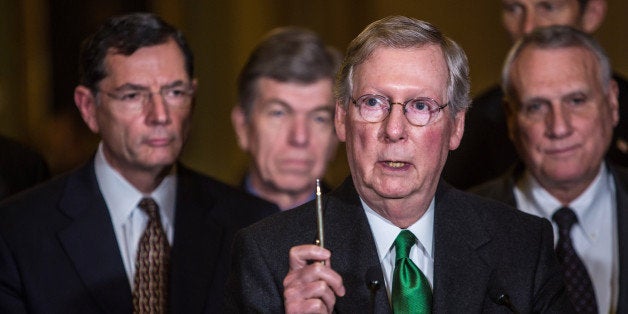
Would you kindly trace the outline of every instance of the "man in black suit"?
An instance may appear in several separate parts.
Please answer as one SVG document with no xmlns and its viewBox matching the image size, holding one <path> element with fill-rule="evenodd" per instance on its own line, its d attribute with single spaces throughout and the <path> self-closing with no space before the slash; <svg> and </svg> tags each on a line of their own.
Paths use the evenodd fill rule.
<svg viewBox="0 0 628 314">
<path fill-rule="evenodd" d="M 503 205 L 458 191 L 438 179 L 449 151 L 458 147 L 464 128 L 464 115 L 469 102 L 468 64 L 463 50 L 429 23 L 394 15 L 372 23 L 350 43 L 336 83 L 336 104 L 335 127 L 340 140 L 346 142 L 351 176 L 339 188 L 324 196 L 324 248 L 313 244 L 316 236 L 316 202 L 274 216 L 242 231 L 235 239 L 232 274 L 227 284 L 227 312 L 347 313 L 386 312 L 438 313 L 521 312 L 568 312 L 569 307 L 553 250 L 551 228 L 547 221 L 519 212 Z"/>
<path fill-rule="evenodd" d="M 583 273 L 588 273 L 589 281 L 574 286 L 572 290 L 583 290 L 591 284 L 599 313 L 623 313 L 628 311 L 628 250 L 626 246 L 628 219 L 628 171 L 604 160 L 612 140 L 613 128 L 618 122 L 618 88 L 612 78 L 609 61 L 602 48 L 590 36 L 569 27 L 556 26 L 539 29 L 525 37 L 513 47 L 505 63 L 502 83 L 505 88 L 509 134 L 523 161 L 498 179 L 473 189 L 476 193 L 505 202 L 522 210 L 554 221 L 558 253 L 561 246 L 561 213 L 572 211 L 576 219 L 574 225 L 565 231 L 571 237 L 575 251 L 584 266 Z M 569 295 L 576 301 L 584 299 L 575 293 Z"/>
<path fill-rule="evenodd" d="M 265 215 L 273 206 L 184 167 L 177 160 L 188 135 L 196 83 L 193 74 L 193 56 L 181 32 L 152 14 L 138 13 L 111 18 L 83 43 L 80 60 L 80 84 L 75 90 L 75 102 L 86 124 L 102 139 L 94 158 L 80 168 L 5 203 L 0 206 L 0 313 L 216 313 L 221 306 L 231 243 L 235 231 Z"/>
<path fill-rule="evenodd" d="M 443 171 L 443 176 L 447 182 L 460 189 L 465 189 L 501 175 L 505 171 L 517 160 L 517 152 L 508 137 L 506 118 L 502 103 L 504 95 L 500 86 L 495 85 L 474 98 L 471 108 L 468 113 L 464 139 L 458 149 L 452 152 Z M 604 21 L 607 8 L 607 0 L 501 0 L 503 25 L 514 42 L 537 27 L 552 25 L 570 25 L 592 35 Z M 607 154 L 608 159 L 621 166 L 628 167 L 628 81 L 615 72 L 613 76 L 619 88 L 620 117 L 619 124 L 615 127 L 612 141 Z"/>
<path fill-rule="evenodd" d="M 31 187 L 48 179 L 50 175 L 48 166 L 43 157 L 38 153 L 20 143 L 0 135 L 0 172 L 0 200 Z"/>
<path fill-rule="evenodd" d="M 338 142 L 333 127 L 333 80 L 340 61 L 339 53 L 333 47 L 326 47 L 321 38 L 314 32 L 296 27 L 283 27 L 270 31 L 251 53 L 238 78 L 238 102 L 232 111 L 232 122 L 238 138 L 238 145 L 250 155 L 250 166 L 242 184 L 243 190 L 274 203 L 282 210 L 290 209 L 313 199 L 316 189 L 316 179 L 324 176 L 329 162 L 334 158 Z"/>
</svg>

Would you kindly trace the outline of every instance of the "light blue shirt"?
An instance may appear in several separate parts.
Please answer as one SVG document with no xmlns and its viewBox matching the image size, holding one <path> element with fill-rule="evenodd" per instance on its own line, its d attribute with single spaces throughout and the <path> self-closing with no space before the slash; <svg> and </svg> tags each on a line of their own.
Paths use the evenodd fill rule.
<svg viewBox="0 0 628 314">
<path fill-rule="evenodd" d="M 144 195 L 132 185 L 106 161 L 101 143 L 96 154 L 94 162 L 96 178 L 110 215 L 124 266 L 131 288 L 134 286 L 133 281 L 135 270 L 136 253 L 140 239 L 146 227 L 148 220 L 148 215 L 137 206 L 143 197 L 152 197 L 158 205 L 160 210 L 161 221 L 170 244 L 173 242 L 176 189 L 177 179 L 173 172 L 165 177 L 156 189 L 149 195 Z"/>
<path fill-rule="evenodd" d="M 375 241 L 378 254 L 384 276 L 387 292 L 390 300 L 392 288 L 393 273 L 395 266 L 396 252 L 394 246 L 394 242 L 399 233 L 403 230 L 381 216 L 372 209 L 361 199 L 362 205 L 364 209 Z M 435 202 L 433 198 L 428 208 L 420 219 L 406 229 L 413 233 L 417 239 L 417 243 L 411 248 L 410 254 L 410 258 L 424 274 L 427 278 L 431 287 L 433 288 L 433 274 L 434 268 L 433 243 L 434 206 Z"/>
<path fill-rule="evenodd" d="M 576 251 L 583 262 L 592 280 L 597 301 L 599 313 L 615 313 L 618 294 L 618 252 L 616 220 L 616 191 L 613 178 L 603 163 L 598 174 L 588 188 L 572 202 L 566 205 L 572 209 L 578 218 L 578 223 L 571 228 L 571 237 Z M 547 192 L 529 172 L 525 172 L 514 188 L 514 192 L 517 204 L 520 210 L 538 216 L 543 217 L 551 221 L 554 229 L 554 242 L 558 241 L 558 228 L 551 218 L 555 211 L 562 207 L 561 202 Z"/>
</svg>

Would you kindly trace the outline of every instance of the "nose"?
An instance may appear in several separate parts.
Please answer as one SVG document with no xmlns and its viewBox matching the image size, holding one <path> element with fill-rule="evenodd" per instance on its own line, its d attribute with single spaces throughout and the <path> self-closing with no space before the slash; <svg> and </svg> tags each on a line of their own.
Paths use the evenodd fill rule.
<svg viewBox="0 0 628 314">
<path fill-rule="evenodd" d="M 308 145 L 310 137 L 309 125 L 306 117 L 294 117 L 291 122 L 291 127 L 290 127 L 288 136 L 290 144 L 297 147 L 304 147 Z"/>
<path fill-rule="evenodd" d="M 550 138 L 557 139 L 564 138 L 569 136 L 573 130 L 571 123 L 571 118 L 569 110 L 564 110 L 560 104 L 552 107 L 552 110 L 547 114 L 545 124 L 546 122 L 546 136 Z"/>
<path fill-rule="evenodd" d="M 149 124 L 166 124 L 170 122 L 170 114 L 169 109 L 167 105 L 159 93 L 150 93 L 146 99 L 145 110 L 147 110 L 146 118 Z"/>
<path fill-rule="evenodd" d="M 383 121 L 384 139 L 390 142 L 396 142 L 405 139 L 407 135 L 406 133 L 409 122 L 405 116 L 403 106 L 398 106 L 392 105 L 390 109 L 391 110 L 387 118 Z"/>
<path fill-rule="evenodd" d="M 523 35 L 531 33 L 536 27 L 537 26 L 536 17 L 532 10 L 527 10 L 523 17 L 522 22 L 521 28 L 522 34 L 520 35 Z"/>
</svg>

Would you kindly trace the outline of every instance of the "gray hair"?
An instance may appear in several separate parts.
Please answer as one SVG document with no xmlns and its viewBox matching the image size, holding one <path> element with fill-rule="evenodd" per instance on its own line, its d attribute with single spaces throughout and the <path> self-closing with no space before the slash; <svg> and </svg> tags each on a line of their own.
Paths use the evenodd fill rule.
<svg viewBox="0 0 628 314">
<path fill-rule="evenodd" d="M 240 73 L 237 81 L 239 105 L 243 108 L 248 117 L 257 93 L 257 83 L 259 78 L 266 77 L 282 82 L 313 83 L 321 79 L 328 78 L 333 81 L 340 62 L 341 56 L 339 51 L 332 47 L 327 47 L 316 33 L 306 29 L 295 27 L 285 27 L 275 29 L 268 33 L 252 52 Z"/>
<path fill-rule="evenodd" d="M 594 38 L 587 34 L 579 30 L 569 26 L 549 26 L 535 29 L 533 32 L 523 37 L 515 43 L 508 54 L 503 67 L 502 74 L 502 87 L 505 97 L 513 100 L 516 92 L 510 80 L 510 75 L 513 64 L 525 48 L 531 47 L 542 49 L 581 48 L 591 52 L 595 57 L 600 65 L 598 78 L 606 93 L 607 92 L 612 78 L 612 72 L 609 59 L 604 50 Z"/>
<path fill-rule="evenodd" d="M 390 16 L 374 22 L 369 25 L 349 44 L 345 58 L 336 79 L 335 90 L 335 98 L 346 107 L 351 96 L 353 85 L 353 75 L 355 67 L 366 61 L 377 48 L 385 47 L 398 48 L 402 49 L 407 48 L 421 47 L 432 44 L 437 45 L 441 48 L 449 70 L 447 89 L 447 94 L 451 108 L 452 115 L 469 107 L 470 101 L 469 93 L 470 87 L 468 61 L 463 49 L 455 42 L 441 33 L 438 29 L 429 23 L 404 16 Z"/>
</svg>

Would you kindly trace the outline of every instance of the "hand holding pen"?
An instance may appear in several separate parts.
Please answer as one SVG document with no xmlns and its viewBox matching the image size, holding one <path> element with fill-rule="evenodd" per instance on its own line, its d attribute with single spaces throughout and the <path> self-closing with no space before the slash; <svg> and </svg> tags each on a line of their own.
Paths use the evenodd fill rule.
<svg viewBox="0 0 628 314">
<path fill-rule="evenodd" d="M 286 313 L 329 313 L 333 311 L 337 296 L 344 296 L 345 292 L 342 277 L 332 269 L 330 263 L 331 252 L 324 248 L 323 215 L 323 205 L 319 179 L 316 183 L 316 217 L 317 225 L 315 245 L 308 244 L 292 247 L 289 253 L 289 271 L 283 281 L 284 289 L 284 304 Z"/>
</svg>

